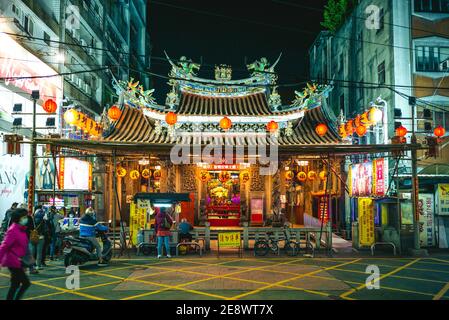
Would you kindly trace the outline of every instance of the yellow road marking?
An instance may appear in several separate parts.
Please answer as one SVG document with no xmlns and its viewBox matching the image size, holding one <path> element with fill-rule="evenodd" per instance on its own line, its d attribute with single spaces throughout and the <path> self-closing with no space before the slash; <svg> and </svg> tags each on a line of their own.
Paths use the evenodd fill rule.
<svg viewBox="0 0 449 320">
<path fill-rule="evenodd" d="M 294 277 L 277 282 L 255 290 L 232 297 L 231 299 L 234 300 L 250 295 L 263 291 L 267 289 L 278 285 L 281 284 L 298 279 L 306 277 L 306 276 L 315 274 L 324 271 L 333 269 L 337 267 L 353 263 L 358 261 L 361 259 L 355 259 L 357 260 L 350 261 L 345 263 L 330 267 L 325 267 L 327 268 L 317 270 L 304 274 Z"/>
<path fill-rule="evenodd" d="M 433 300 L 440 300 L 445 294 L 449 289 L 449 281 L 433 298 Z"/>
<path fill-rule="evenodd" d="M 406 289 L 402 289 L 398 288 L 390 287 L 382 285 L 382 290 L 384 289 L 388 290 L 397 291 L 422 295 L 431 296 L 433 297 L 434 295 L 430 293 L 428 293 L 416 291 Z M 341 280 L 336 278 L 321 276 L 320 276 L 313 275 L 309 277 L 317 278 L 326 279 L 330 280 L 341 281 L 349 284 L 362 285 L 363 283 L 353 281 L 345 280 Z M 350 298 L 349 299 L 350 300 L 356 300 L 358 299 Z M 349 298 L 347 296 L 346 298 L 347 300 Z"/>
<path fill-rule="evenodd" d="M 234 272 L 224 275 L 218 275 L 204 279 L 197 280 L 182 284 L 172 287 L 172 289 L 179 290 L 186 290 L 183 287 L 194 284 L 202 282 L 209 281 L 215 279 L 223 278 L 224 276 L 228 276 L 240 273 L 242 273 L 249 270 L 241 270 L 243 271 L 238 271 Z M 122 300 L 127 300 L 141 297 L 151 295 L 149 294 L 154 294 L 154 291 L 153 293 L 141 294 L 137 296 L 129 297 Z M 298 259 L 287 262 L 285 262 L 274 265 L 275 266 L 279 265 L 292 263 L 298 260 Z M 209 293 L 205 293 L 200 291 L 197 291 L 202 293 L 200 294 L 204 294 L 209 295 Z M 230 299 L 227 297 L 221 297 L 221 299 Z M 257 269 L 260 268 L 260 267 L 256 268 L 252 268 L 251 270 Z M 230 261 L 225 261 L 227 262 L 220 263 L 223 264 L 228 262 Z M 238 261 L 242 259 L 237 259 L 239 260 L 235 260 L 233 261 Z M 265 267 L 267 266 L 262 266 Z"/>
<path fill-rule="evenodd" d="M 221 275 L 224 279 L 228 279 L 233 280 L 244 282 L 259 284 L 267 285 L 271 283 L 267 282 L 266 282 L 248 279 L 243 278 L 239 278 L 225 275 Z M 198 272 L 187 270 L 193 267 L 184 269 L 172 269 L 165 267 L 168 270 L 172 270 L 169 272 L 176 272 L 200 275 L 204 276 L 205 275 L 215 277 L 213 276 L 217 276 L 214 274 L 202 272 Z M 283 285 L 277 285 L 280 287 L 286 288 L 294 290 L 304 291 L 324 296 L 328 296 L 330 295 L 326 293 L 313 290 L 306 289 L 298 287 Z M 255 271 L 256 268 L 248 268 L 248 270 L 243 271 L 239 271 L 239 273 L 249 272 L 251 271 Z M 261 269 L 257 268 L 257 271 L 266 271 Z M 289 273 L 290 274 L 298 275 L 299 274 Z M 198 268 L 200 267 L 196 266 L 193 268 Z M 152 276 L 154 275 L 149 275 Z"/>
<path fill-rule="evenodd" d="M 62 292 L 67 293 L 73 294 L 85 297 L 92 299 L 99 300 L 105 300 L 102 298 L 98 297 L 91 295 L 90 295 L 75 291 L 76 290 L 70 290 L 42 283 L 36 283 L 32 281 L 31 282 L 31 283 L 36 285 L 52 289 L 57 290 Z M 4 276 L 6 275 L 2 275 L 0 276 Z"/>
<path fill-rule="evenodd" d="M 406 268 L 412 265 L 420 260 L 420 258 L 418 258 L 404 265 L 397 268 L 390 272 L 383 275 L 378 278 L 375 279 L 375 282 L 377 282 Z M 357 291 L 362 289 L 366 287 L 367 284 L 365 283 L 354 289 L 352 289 L 340 295 L 341 298 L 345 298 L 350 295 Z"/>
</svg>

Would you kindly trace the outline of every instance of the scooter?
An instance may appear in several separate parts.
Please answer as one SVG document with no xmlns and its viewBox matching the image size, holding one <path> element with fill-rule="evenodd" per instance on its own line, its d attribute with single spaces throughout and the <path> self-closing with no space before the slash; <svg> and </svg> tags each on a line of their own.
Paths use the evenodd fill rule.
<svg viewBox="0 0 449 320">
<path fill-rule="evenodd" d="M 87 239 L 78 237 L 69 236 L 64 238 L 64 247 L 63 251 L 64 255 L 64 263 L 66 267 L 73 265 L 81 265 L 87 262 L 92 261 L 98 261 L 97 255 L 95 252 L 95 248 L 91 242 Z M 97 231 L 97 236 L 100 237 L 103 245 L 102 254 L 103 261 L 107 263 L 111 260 L 112 256 L 112 244 L 105 232 L 101 231 Z"/>
</svg>

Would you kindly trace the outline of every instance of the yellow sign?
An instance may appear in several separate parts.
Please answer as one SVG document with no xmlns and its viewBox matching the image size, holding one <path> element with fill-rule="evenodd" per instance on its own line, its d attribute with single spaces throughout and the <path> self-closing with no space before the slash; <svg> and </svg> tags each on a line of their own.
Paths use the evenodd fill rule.
<svg viewBox="0 0 449 320">
<path fill-rule="evenodd" d="M 137 237 L 138 233 L 141 229 L 145 229 L 147 224 L 147 208 L 142 206 L 140 203 L 136 204 L 133 200 L 130 204 L 130 227 L 129 225 L 130 235 L 131 241 L 133 245 L 138 245 L 137 241 Z"/>
<path fill-rule="evenodd" d="M 224 233 L 219 233 L 218 236 L 219 247 L 221 248 L 232 247 L 240 247 L 241 245 L 241 237 L 240 232 L 228 232 Z"/>
<path fill-rule="evenodd" d="M 374 212 L 373 199 L 369 198 L 358 198 L 358 212 L 359 234 L 359 246 L 371 246 L 375 242 L 374 225 Z"/>
</svg>

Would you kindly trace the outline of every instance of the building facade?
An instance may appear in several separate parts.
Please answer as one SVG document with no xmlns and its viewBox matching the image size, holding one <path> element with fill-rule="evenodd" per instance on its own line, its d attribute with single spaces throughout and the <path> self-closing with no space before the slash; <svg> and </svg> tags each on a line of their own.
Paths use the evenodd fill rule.
<svg viewBox="0 0 449 320">
<path fill-rule="evenodd" d="M 347 119 L 352 119 L 374 104 L 383 106 L 385 127 L 381 134 L 368 130 L 365 136 L 360 138 L 355 135 L 351 137 L 353 143 L 366 144 L 389 142 L 396 134 L 395 129 L 401 126 L 407 128 L 406 139 L 410 142 L 412 129 L 414 126 L 418 142 L 426 144 L 427 138 L 433 135 L 434 128 L 440 125 L 449 130 L 449 93 L 447 89 L 449 82 L 448 50 L 449 28 L 449 1 L 441 0 L 405 0 L 401 1 L 389 0 L 361 0 L 336 32 L 322 31 L 309 50 L 311 78 L 326 83 L 333 83 L 334 88 L 330 95 L 330 104 L 335 112 Z M 388 160 L 389 166 L 389 177 L 395 177 L 394 183 L 389 186 L 389 191 L 400 197 L 410 193 L 411 183 L 411 162 L 409 153 L 400 162 L 397 169 L 392 159 Z M 418 152 L 418 173 L 430 164 L 448 162 L 444 159 L 445 137 L 440 145 L 440 157 L 430 157 L 427 151 Z M 436 199 L 438 182 L 422 177 L 420 187 Z M 347 224 L 354 219 L 354 206 L 348 196 L 345 212 L 352 212 L 346 219 Z M 416 97 L 415 123 L 412 123 L 412 108 L 408 97 Z M 440 209 L 433 203 L 433 212 L 441 215 Z M 367 161 L 371 159 L 351 159 L 352 163 L 359 161 Z M 440 222 L 444 224 L 445 219 L 441 216 Z M 345 169 L 349 171 L 349 160 Z"/>
<path fill-rule="evenodd" d="M 147 31 L 146 0 L 114 1 L 84 0 L 14 0 L 0 2 L 0 77 L 36 76 L 62 74 L 54 77 L 29 79 L 8 79 L 0 82 L 0 132 L 4 135 L 16 134 L 23 135 L 26 141 L 31 136 L 32 114 L 33 101 L 30 96 L 32 90 L 39 89 L 41 98 L 37 101 L 37 113 L 44 113 L 37 116 L 38 137 L 54 134 L 77 139 L 83 138 L 83 132 L 73 126 L 67 126 L 63 120 L 63 114 L 68 109 L 74 108 L 94 120 L 99 120 L 103 110 L 117 100 L 116 92 L 112 85 L 113 81 L 132 77 L 148 87 L 149 83 L 148 75 L 144 73 L 149 67 L 150 41 Z M 0 179 L 6 181 L 1 203 L 7 206 L 13 201 L 24 202 L 27 196 L 25 187 L 28 173 L 29 144 L 23 144 L 21 155 L 7 155 L 2 145 L 1 156 L 7 158 L 12 157 L 17 159 L 13 161 L 2 161 L 2 174 L 9 177 L 14 173 L 18 181 L 16 187 L 12 188 L 8 179 Z M 91 158 L 94 169 L 94 189 L 101 189 L 104 182 L 102 164 Z M 46 116 L 41 108 L 47 99 L 53 99 L 57 104 L 56 114 Z M 52 162 L 41 165 L 42 159 L 37 159 L 37 170 L 52 171 L 56 170 L 56 164 Z M 92 204 L 91 198 L 80 199 L 71 202 L 79 207 Z M 39 147 L 37 156 L 43 156 L 49 151 Z M 101 215 L 102 200 L 99 194 L 99 205 L 95 204 Z M 44 193 L 52 193 L 47 182 Z M 55 178 L 50 177 L 51 183 L 56 184 Z M 37 193 L 38 203 L 41 195 Z M 2 215 L 5 208 L 1 207 Z"/>
</svg>

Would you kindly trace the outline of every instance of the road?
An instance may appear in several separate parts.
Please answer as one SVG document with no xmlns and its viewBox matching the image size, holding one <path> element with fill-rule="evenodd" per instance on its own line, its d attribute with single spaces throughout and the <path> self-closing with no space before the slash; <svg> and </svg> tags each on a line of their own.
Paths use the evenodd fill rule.
<svg viewBox="0 0 449 320">
<path fill-rule="evenodd" d="M 47 267 L 38 274 L 29 276 L 33 284 L 25 295 L 24 299 L 37 300 L 47 299 L 56 300 L 102 300 L 107 299 L 120 300 L 147 299 L 154 300 L 167 299 L 186 300 L 195 299 L 248 300 L 263 300 L 267 299 L 284 300 L 349 299 L 427 300 L 438 299 L 449 300 L 449 256 L 418 258 L 404 257 L 400 258 L 354 257 L 339 258 L 317 257 L 313 258 L 295 257 L 248 257 L 240 258 L 233 256 L 218 258 L 214 256 L 197 257 L 193 256 L 160 260 L 146 257 L 137 257 L 114 259 L 108 267 L 100 268 L 93 264 L 80 267 L 80 286 L 78 290 L 68 289 L 66 285 L 68 275 L 61 261 L 49 262 Z M 366 272 L 368 265 L 378 267 L 380 272 L 379 289 L 367 288 L 366 281 L 371 274 Z M 9 282 L 9 273 L 7 269 L 3 269 L 0 274 L 0 297 L 5 298 Z"/>
</svg>

